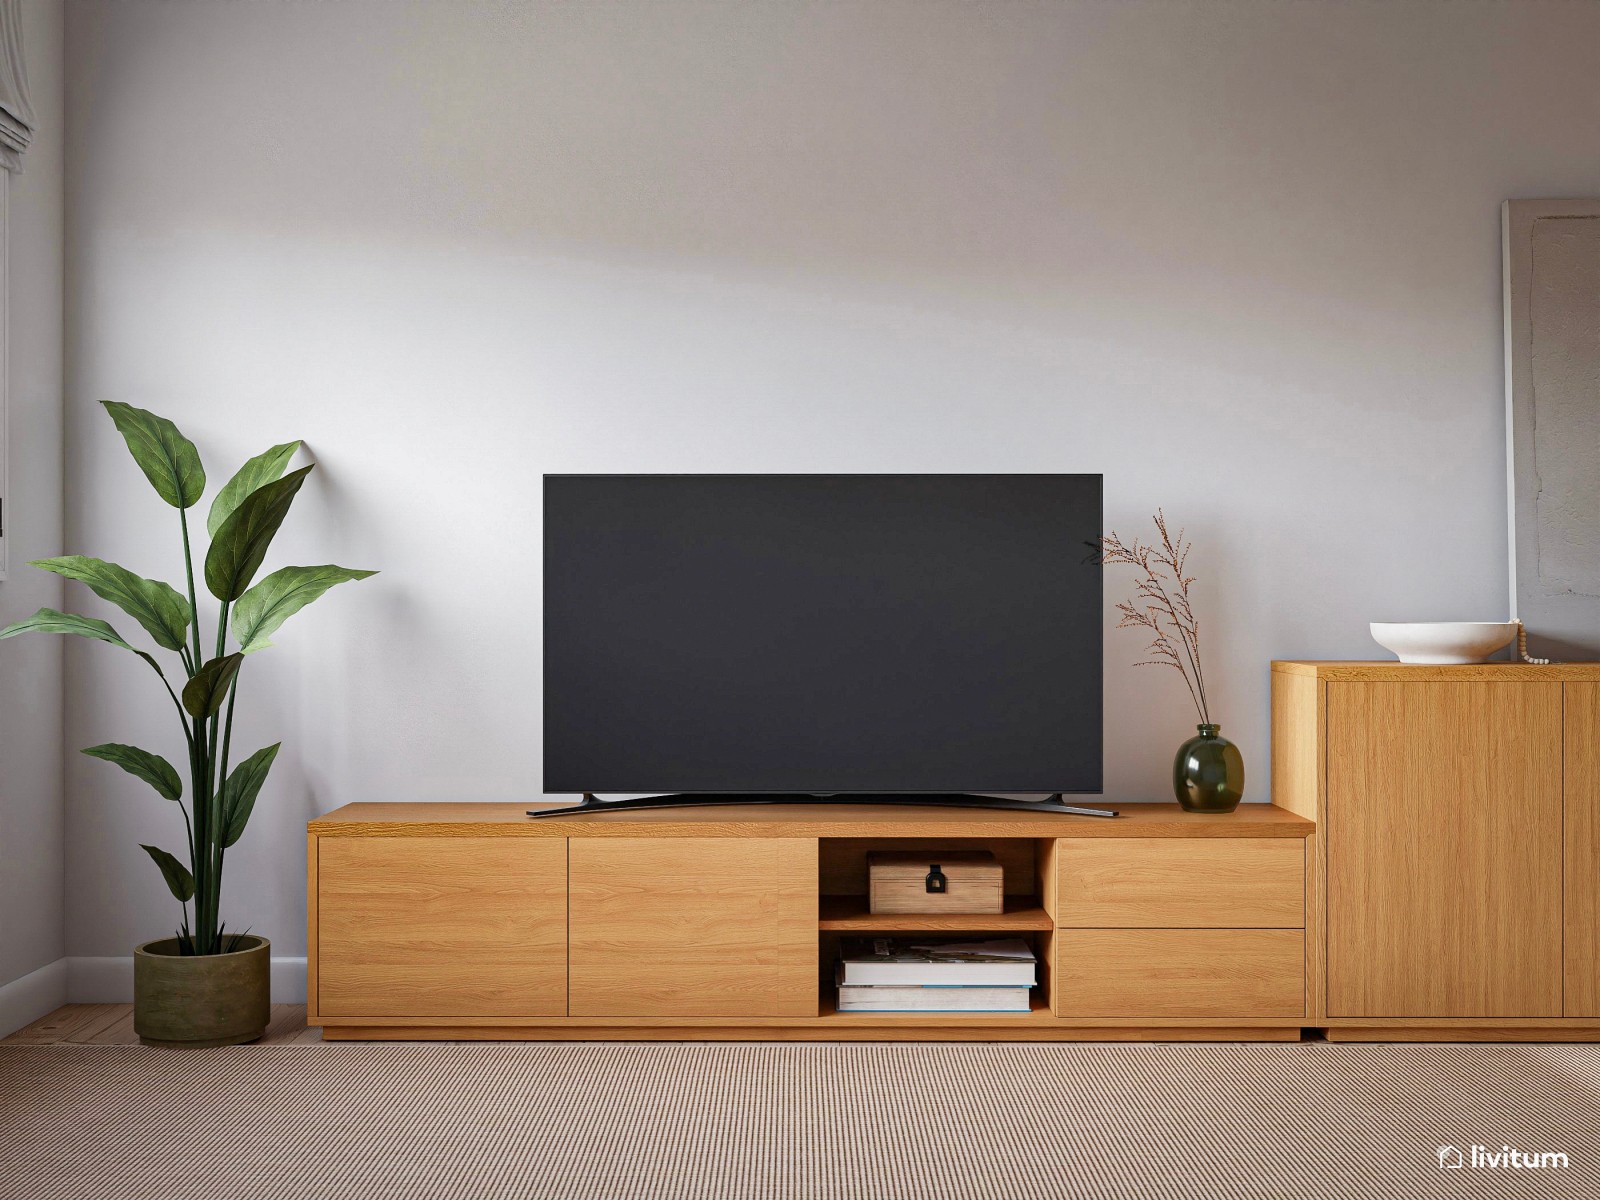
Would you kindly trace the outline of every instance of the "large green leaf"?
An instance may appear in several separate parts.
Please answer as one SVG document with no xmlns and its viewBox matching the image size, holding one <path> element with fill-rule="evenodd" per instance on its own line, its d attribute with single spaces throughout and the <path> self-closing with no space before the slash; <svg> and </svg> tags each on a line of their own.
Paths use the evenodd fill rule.
<svg viewBox="0 0 1600 1200">
<path fill-rule="evenodd" d="M 165 675 L 153 657 L 129 644 L 106 622 L 73 614 L 67 614 L 43 606 L 35 614 L 0 631 L 0 640 L 30 632 L 43 632 L 78 635 L 102 641 L 131 651 L 147 662 L 158 675 Z"/>
<path fill-rule="evenodd" d="M 240 644 L 240 653 L 249 654 L 272 645 L 267 639 L 287 618 L 317 599 L 338 583 L 368 578 L 378 572 L 323 565 L 319 566 L 292 566 L 279 569 L 258 582 L 240 597 L 233 611 L 233 632 Z"/>
<path fill-rule="evenodd" d="M 215 715 L 221 706 L 242 662 L 242 654 L 234 653 L 208 661 L 186 684 L 181 694 L 183 707 L 193 717 L 203 720 Z"/>
<path fill-rule="evenodd" d="M 104 406 L 122 434 L 135 460 L 160 496 L 173 507 L 185 509 L 197 503 L 204 491 L 206 479 L 198 451 L 170 420 L 123 403 L 105 401 Z"/>
<path fill-rule="evenodd" d="M 222 798 L 223 824 L 222 847 L 227 848 L 236 843 L 244 831 L 259 792 L 280 748 L 279 743 L 257 751 L 231 772 L 225 784 Z"/>
<path fill-rule="evenodd" d="M 250 584 L 306 476 L 314 467 L 308 465 L 251 492 L 221 524 L 214 537 L 206 558 L 205 579 L 213 595 L 225 602 L 237 600 Z"/>
<path fill-rule="evenodd" d="M 179 901 L 185 903 L 191 899 L 195 892 L 195 881 L 190 871 L 170 853 L 151 845 L 141 844 L 141 846 L 157 864 L 171 892 Z"/>
<path fill-rule="evenodd" d="M 190 616 L 187 600 L 171 586 L 163 582 L 143 578 L 116 564 L 86 556 L 66 556 L 32 561 L 30 565 L 85 583 L 95 594 L 119 607 L 138 622 L 161 647 L 177 651 L 185 644 Z"/>
<path fill-rule="evenodd" d="M 182 781 L 175 769 L 161 756 L 131 745 L 111 743 L 83 749 L 83 753 L 115 764 L 148 783 L 165 798 L 172 801 L 179 801 L 183 791 Z"/>
<path fill-rule="evenodd" d="M 243 501 L 246 497 L 266 484 L 278 480 L 302 442 L 296 441 L 278 445 L 247 461 L 220 491 L 214 500 L 207 519 L 208 534 L 214 536 L 223 522 Z"/>
</svg>

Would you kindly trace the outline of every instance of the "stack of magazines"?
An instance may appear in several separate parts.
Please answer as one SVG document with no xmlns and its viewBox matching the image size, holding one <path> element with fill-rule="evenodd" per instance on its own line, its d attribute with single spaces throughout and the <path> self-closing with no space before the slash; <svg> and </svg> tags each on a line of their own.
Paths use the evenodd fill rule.
<svg viewBox="0 0 1600 1200">
<path fill-rule="evenodd" d="M 979 941 L 956 941 L 882 937 L 843 940 L 837 972 L 838 1012 L 989 1012 L 1026 1013 L 1030 1011 L 1030 990 L 1036 981 L 1036 958 L 1028 943 L 1016 938 Z"/>
</svg>

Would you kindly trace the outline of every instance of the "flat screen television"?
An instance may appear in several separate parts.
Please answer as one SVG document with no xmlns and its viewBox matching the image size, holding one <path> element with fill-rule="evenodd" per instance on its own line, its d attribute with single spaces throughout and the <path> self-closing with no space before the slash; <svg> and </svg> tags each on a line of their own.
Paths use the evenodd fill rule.
<svg viewBox="0 0 1600 1200">
<path fill-rule="evenodd" d="M 852 475 L 551 475 L 544 479 L 544 791 L 583 794 L 591 807 L 600 793 L 673 796 L 680 801 L 837 800 L 962 803 L 983 792 L 1047 796 L 1100 792 L 1102 779 L 1102 590 L 1097 548 L 1102 525 L 1102 477 L 1090 474 Z"/>
</svg>

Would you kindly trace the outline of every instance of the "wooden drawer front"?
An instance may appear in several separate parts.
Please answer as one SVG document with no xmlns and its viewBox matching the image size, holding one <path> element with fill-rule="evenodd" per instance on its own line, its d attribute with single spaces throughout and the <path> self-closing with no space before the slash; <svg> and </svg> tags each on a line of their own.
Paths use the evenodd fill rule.
<svg viewBox="0 0 1600 1200">
<path fill-rule="evenodd" d="M 1222 930 L 1182 929 L 1062 929 L 1054 935 L 1053 1008 L 1057 1017 L 1246 1018 L 1301 1018 L 1305 1012 L 1304 931 L 1265 929 Z"/>
<path fill-rule="evenodd" d="M 1305 922 L 1305 840 L 1298 838 L 1230 839 L 1092 839 L 1058 839 L 1055 919 L 1058 926 L 1088 928 L 1302 928 Z"/>
<path fill-rule="evenodd" d="M 570 1015 L 575 1016 L 666 1017 L 695 1016 L 816 1016 L 818 1012 L 817 839 L 603 838 L 570 839 Z"/>
<path fill-rule="evenodd" d="M 326 1016 L 557 1016 L 566 1014 L 566 840 L 559 838 L 487 837 L 323 837 L 317 839 L 316 986 L 317 1008 Z"/>
</svg>

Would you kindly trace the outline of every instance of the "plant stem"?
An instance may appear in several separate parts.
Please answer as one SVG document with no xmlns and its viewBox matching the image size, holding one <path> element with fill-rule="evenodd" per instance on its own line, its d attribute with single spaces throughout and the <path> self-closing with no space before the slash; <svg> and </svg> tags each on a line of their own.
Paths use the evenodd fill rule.
<svg viewBox="0 0 1600 1200">
<path fill-rule="evenodd" d="M 1191 650 L 1188 632 L 1177 614 L 1176 608 L 1155 571 L 1149 571 L 1148 578 L 1155 586 L 1175 627 L 1194 676 L 1190 689 L 1203 723 L 1210 724 L 1207 708 L 1203 702 L 1204 692 L 1197 659 L 1198 651 L 1197 643 Z M 1185 672 L 1185 682 L 1190 683 L 1189 677 Z"/>
<path fill-rule="evenodd" d="M 211 836 L 211 758 L 207 751 L 206 722 L 193 717 L 190 737 L 193 816 L 191 866 L 196 888 L 193 939 L 196 953 L 211 953 L 209 932 L 215 925 L 211 915 L 213 883 L 209 866 Z M 179 509 L 183 540 L 186 580 L 192 620 L 191 677 L 203 663 L 201 619 L 197 601 L 191 545 L 185 509 Z"/>
<path fill-rule="evenodd" d="M 223 856 L 222 843 L 225 836 L 225 815 L 222 810 L 226 776 L 227 738 L 223 739 L 223 752 L 219 760 L 217 753 L 219 718 L 214 715 L 211 719 L 210 765 L 213 771 L 211 794 L 212 800 L 211 839 L 208 849 L 211 855 L 210 876 L 213 891 L 212 908 L 214 921 L 220 914 L 220 894 Z M 215 657 L 220 658 L 224 655 L 231 604 L 223 600 L 218 621 Z M 235 694 L 237 675 L 229 685 L 230 707 L 228 720 L 229 732 L 231 737 L 231 697 Z M 219 929 L 216 952 L 221 952 Z"/>
<path fill-rule="evenodd" d="M 225 798 L 231 739 L 231 731 L 238 684 L 237 672 L 230 686 L 222 743 L 222 749 L 218 774 L 218 793 Z M 227 835 L 227 814 L 219 809 L 218 835 L 216 840 L 215 872 L 219 894 L 218 906 L 220 912 L 220 887 L 226 850 L 225 840 Z"/>
</svg>

